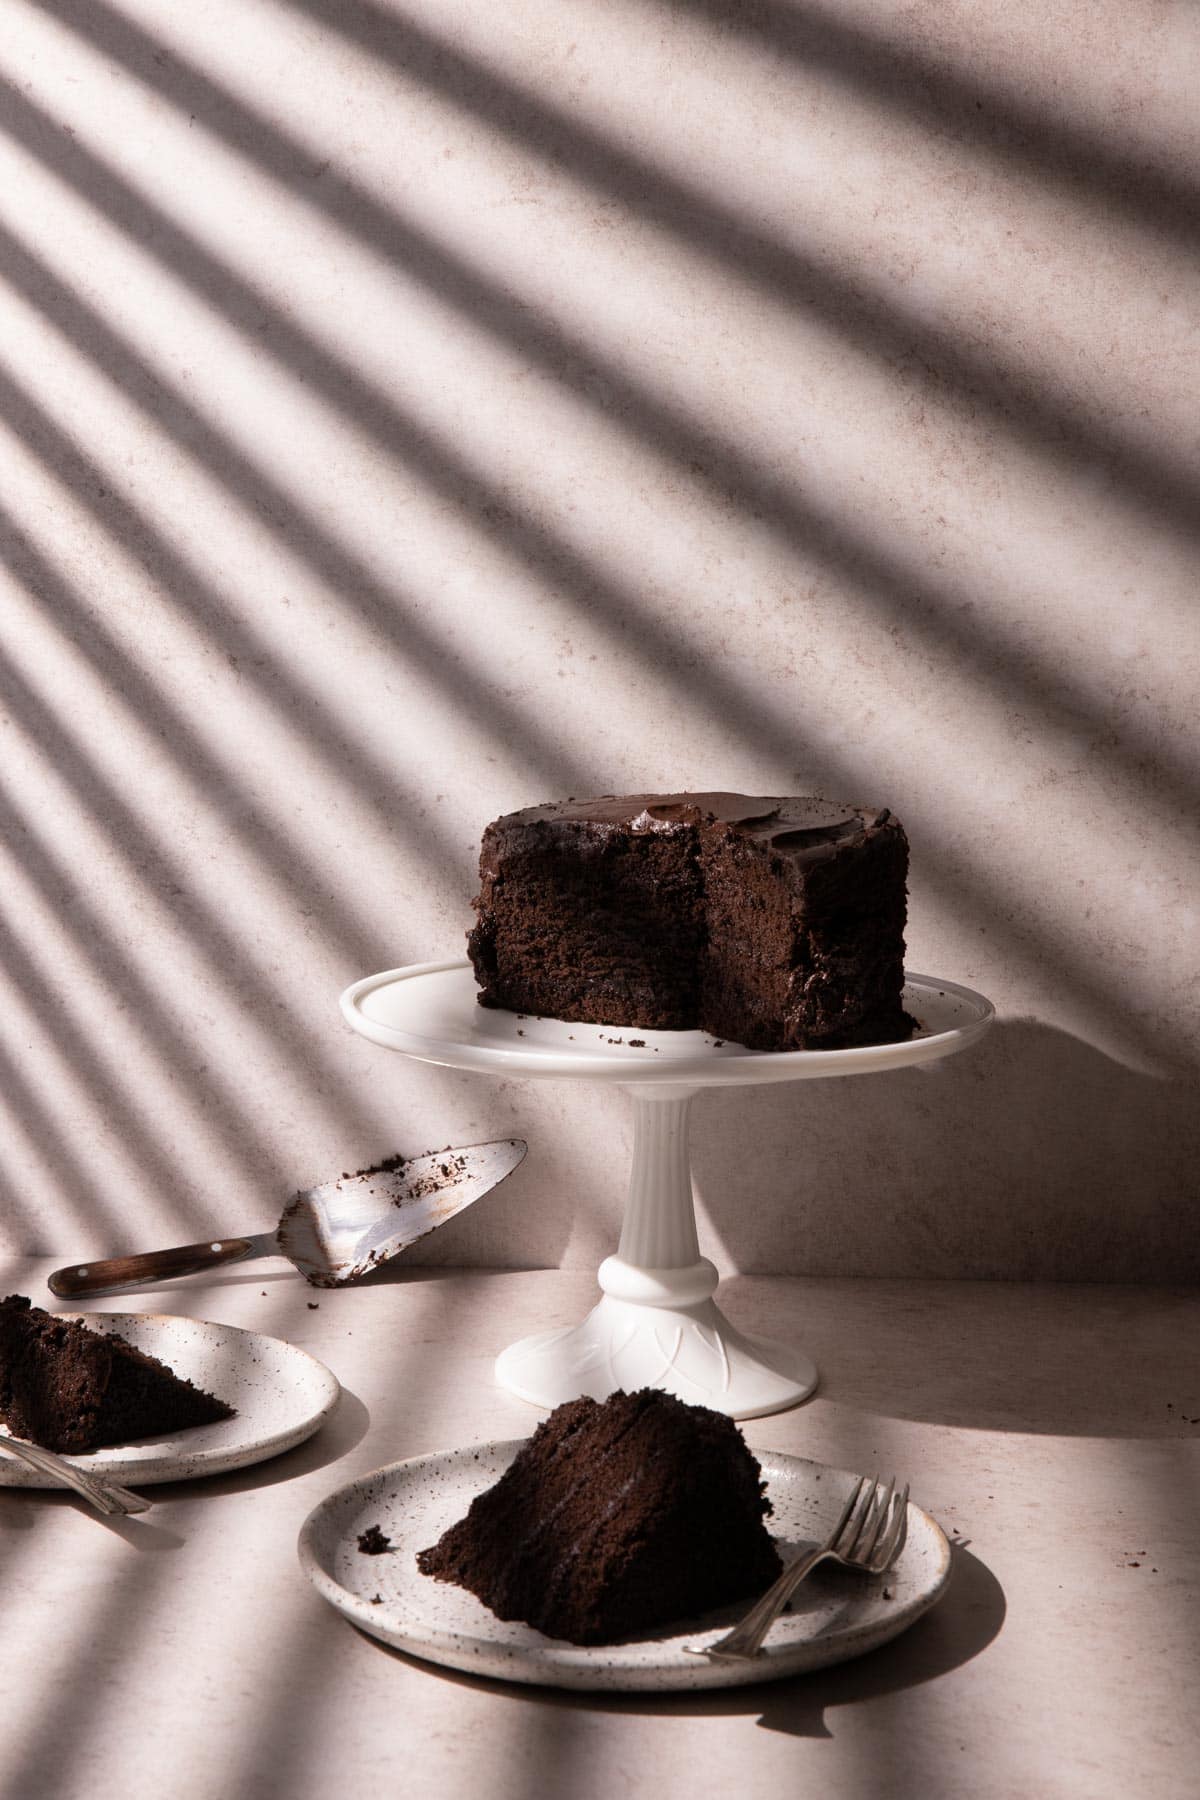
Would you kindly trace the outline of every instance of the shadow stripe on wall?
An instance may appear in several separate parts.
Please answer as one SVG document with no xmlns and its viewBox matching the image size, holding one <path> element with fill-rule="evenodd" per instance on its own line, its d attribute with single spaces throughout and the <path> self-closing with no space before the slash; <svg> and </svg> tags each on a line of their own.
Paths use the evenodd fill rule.
<svg viewBox="0 0 1200 1800">
<path fill-rule="evenodd" d="M 714 495 L 780 531 L 792 545 L 854 583 L 858 603 L 884 621 L 896 616 L 931 655 L 950 660 L 983 696 L 1010 695 L 1042 731 L 1089 739 L 1088 753 L 1102 757 L 1140 788 L 1151 768 L 1157 785 L 1189 816 L 1200 776 L 1200 753 L 1181 735 L 1170 754 L 1149 708 L 1135 722 L 1124 707 L 1118 731 L 1063 659 L 1053 669 L 1041 666 L 1004 629 L 998 604 L 991 619 L 975 604 L 967 624 L 964 593 L 940 580 L 923 549 L 906 557 L 892 532 L 887 553 L 867 525 L 818 507 L 750 456 L 709 432 L 578 339 L 538 316 L 464 260 L 402 221 L 364 191 L 345 183 L 336 203 L 312 186 L 307 149 L 173 54 L 165 66 L 152 60 L 153 39 L 99 7 L 108 20 L 101 44 L 181 109 L 193 109 L 231 147 L 366 243 L 541 367 L 582 402 L 601 411 L 610 428 L 628 433 Z M 467 489 L 468 469 L 432 431 L 403 424 L 427 480 L 472 516 L 484 518 L 535 571 L 572 590 L 595 593 L 602 578 L 540 532 L 533 543 L 517 543 L 511 498 L 485 481 L 478 469 Z M 1127 493 L 1162 495 L 1175 486 L 1170 522 L 1200 546 L 1200 487 L 1175 464 L 1155 458 L 1131 488 L 1118 467 L 1109 470 Z M 1059 460 L 1076 455 L 1091 470 L 1108 455 L 1123 465 L 1136 446 L 1104 446 L 1102 420 L 1085 419 L 1073 448 L 1062 415 L 1047 420 L 1046 444 Z M 420 33 L 422 77 L 447 64 L 462 75 L 464 59 L 455 52 L 437 59 Z M 404 456 L 393 406 L 379 441 Z M 631 176 L 620 184 L 620 198 L 628 200 L 656 175 L 635 164 L 641 187 Z M 588 784 L 584 771 L 575 769 L 566 784 L 577 791 Z M 686 193 L 680 201 L 681 217 L 692 218 L 696 209 Z M 348 370 L 324 368 L 344 390 Z M 863 342 L 878 340 L 875 318 Z"/>
<path fill-rule="evenodd" d="M 24 129 L 15 132 L 119 225 L 216 303 L 235 301 L 232 316 L 244 329 L 262 326 L 264 301 L 176 226 L 145 203 L 96 156 L 71 140 L 31 104 L 9 91 L 9 118 Z M 498 508 L 494 523 L 539 571 L 574 589 L 595 615 L 598 599 L 605 600 L 609 627 L 619 638 L 634 626 L 641 651 L 659 664 L 678 649 L 678 638 L 639 613 L 639 599 L 604 579 L 604 573 L 513 514 L 494 488 L 467 481 L 472 506 Z M 318 382 L 345 409 L 344 385 L 352 385 L 351 417 L 375 431 L 394 454 L 414 454 L 413 430 L 391 405 L 284 319 L 271 329 L 287 348 L 267 346 L 305 380 Z M 694 654 L 688 665 L 710 704 L 735 720 L 750 742 L 766 744 L 793 763 L 805 755 L 813 772 L 827 787 L 858 788 L 858 779 L 845 760 L 832 760 L 812 747 L 804 748 L 795 731 L 764 731 L 761 698 L 750 695 Z M 1070 984 L 1087 1005 L 1131 1037 L 1140 1053 L 1162 1053 L 1162 1041 L 1092 979 L 1093 962 L 1077 953 L 1070 966 Z M 949 879 L 926 854 L 930 878 L 957 911 L 967 908 L 986 919 L 1012 943 L 1037 935 L 1025 921 L 1018 930 L 996 904 L 990 889 L 958 872 Z M 461 500 L 464 483 L 460 466 L 438 455 L 433 470 Z M 178 557 L 168 552 L 166 567 L 157 572 L 168 589 L 179 591 Z M 1046 948 L 1063 964 L 1063 944 L 1053 939 Z M 388 785 L 389 815 L 394 818 L 394 787 Z M 421 441 L 428 473 L 428 436 Z M 109 527 L 101 508 L 94 515 Z"/>
</svg>

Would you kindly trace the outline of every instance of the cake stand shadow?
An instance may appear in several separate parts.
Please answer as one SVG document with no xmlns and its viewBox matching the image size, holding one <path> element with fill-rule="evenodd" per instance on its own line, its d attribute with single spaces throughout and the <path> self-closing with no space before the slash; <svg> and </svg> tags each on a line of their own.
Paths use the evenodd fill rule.
<svg viewBox="0 0 1200 1800">
<path fill-rule="evenodd" d="M 984 1032 L 995 1014 L 989 1001 L 956 983 L 911 973 L 906 977 L 905 1006 L 920 1029 L 906 1042 L 821 1051 L 759 1052 L 697 1032 L 669 1032 L 537 1018 L 481 1007 L 470 963 L 455 960 L 388 971 L 356 981 L 341 997 L 342 1014 L 354 1030 L 377 1044 L 434 1064 L 512 1078 L 577 1079 L 620 1085 L 632 1096 L 635 1132 L 629 1195 L 617 1251 L 597 1271 L 602 1297 L 587 1318 L 574 1326 L 535 1334 L 509 1346 L 496 1361 L 499 1384 L 530 1403 L 550 1408 L 586 1393 L 600 1399 L 618 1388 L 657 1387 L 741 1419 L 772 1413 L 808 1398 L 818 1382 L 817 1366 L 797 1347 L 742 1336 L 715 1303 L 719 1272 L 699 1251 L 688 1147 L 689 1108 L 709 1088 L 872 1073 L 926 1063 L 964 1049 Z"/>
</svg>

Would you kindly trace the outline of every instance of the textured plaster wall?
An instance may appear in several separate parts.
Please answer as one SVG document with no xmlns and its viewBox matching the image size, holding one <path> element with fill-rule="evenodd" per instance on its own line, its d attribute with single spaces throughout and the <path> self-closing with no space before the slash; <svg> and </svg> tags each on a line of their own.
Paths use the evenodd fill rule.
<svg viewBox="0 0 1200 1800">
<path fill-rule="evenodd" d="M 825 793 L 891 805 L 912 837 L 909 963 L 985 990 L 1002 1013 L 989 1042 L 939 1071 L 713 1095 L 695 1108 L 695 1165 L 705 1247 L 725 1269 L 1167 1279 L 1197 1276 L 1198 852 L 1200 13 L 1182 0 L 925 0 L 581 0 L 436 0 L 6 0 L 0 46 L 0 1179 L 9 1248 L 90 1255 L 269 1225 L 291 1189 L 383 1153 L 521 1132 L 532 1146 L 524 1169 L 427 1252 L 454 1261 L 592 1264 L 614 1245 L 632 1125 L 621 1094 L 491 1081 L 409 1064 L 344 1032 L 336 996 L 358 974 L 460 952 L 482 825 L 498 812 L 565 793 L 686 786 Z"/>
</svg>

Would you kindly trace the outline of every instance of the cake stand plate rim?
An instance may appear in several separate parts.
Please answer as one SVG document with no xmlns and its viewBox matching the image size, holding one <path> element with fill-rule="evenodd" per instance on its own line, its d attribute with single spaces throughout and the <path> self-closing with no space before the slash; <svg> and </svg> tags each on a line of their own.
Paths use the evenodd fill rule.
<svg viewBox="0 0 1200 1800">
<path fill-rule="evenodd" d="M 637 1026 L 599 1025 L 528 1018 L 526 1028 L 517 1023 L 525 1016 L 476 1006 L 473 970 L 465 958 L 406 965 L 360 978 L 343 990 L 339 1002 L 344 1022 L 368 1040 L 416 1059 L 466 1071 L 519 1078 L 582 1079 L 632 1086 L 676 1086 L 692 1088 L 763 1083 L 880 1072 L 930 1062 L 962 1050 L 982 1035 L 995 1018 L 995 1005 L 983 995 L 950 979 L 906 971 L 906 996 L 920 1006 L 947 1000 L 964 1015 L 952 1026 L 895 1043 L 833 1050 L 754 1051 L 708 1038 L 707 1034 L 654 1032 Z M 383 995 L 393 1000 L 403 988 L 406 1001 L 423 982 L 428 996 L 434 980 L 451 976 L 453 1030 L 409 1030 L 385 1016 Z M 569 1026 L 578 1047 L 515 1043 L 517 1034 Z M 481 1042 L 471 1028 L 482 1013 L 487 1026 L 508 1034 L 510 1041 Z M 677 1046 L 684 1037 L 692 1041 L 681 1052 Z M 638 1045 L 628 1042 L 632 1032 L 638 1033 Z"/>
</svg>

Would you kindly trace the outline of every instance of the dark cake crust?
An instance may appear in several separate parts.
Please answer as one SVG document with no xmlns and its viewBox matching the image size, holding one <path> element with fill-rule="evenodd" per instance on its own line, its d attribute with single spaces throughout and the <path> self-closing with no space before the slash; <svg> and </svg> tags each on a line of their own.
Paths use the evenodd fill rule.
<svg viewBox="0 0 1200 1800">
<path fill-rule="evenodd" d="M 660 1029 L 701 1029 L 756 1049 L 834 1048 L 907 1039 L 915 1025 L 902 1006 L 907 839 L 890 811 L 802 797 L 757 797 L 715 792 L 572 800 L 530 807 L 492 822 L 483 838 L 476 925 L 467 938 L 483 1004 L 569 1020 Z"/>
<path fill-rule="evenodd" d="M 115 1334 L 95 1333 L 76 1321 L 49 1314 L 19 1294 L 0 1301 L 0 1417 L 14 1434 L 56 1452 L 78 1452 L 210 1423 L 233 1416 L 234 1409 Z"/>
<path fill-rule="evenodd" d="M 732 1420 L 707 1408 L 691 1406 L 662 1391 L 645 1389 L 632 1394 L 617 1392 L 601 1402 L 585 1397 L 559 1406 L 543 1421 L 496 1484 L 474 1500 L 467 1514 L 416 1559 L 421 1572 L 473 1591 L 500 1619 L 524 1621 L 549 1635 L 582 1645 L 618 1642 L 763 1591 L 780 1573 L 780 1559 L 763 1521 L 770 1512 L 758 1464 Z"/>
</svg>

